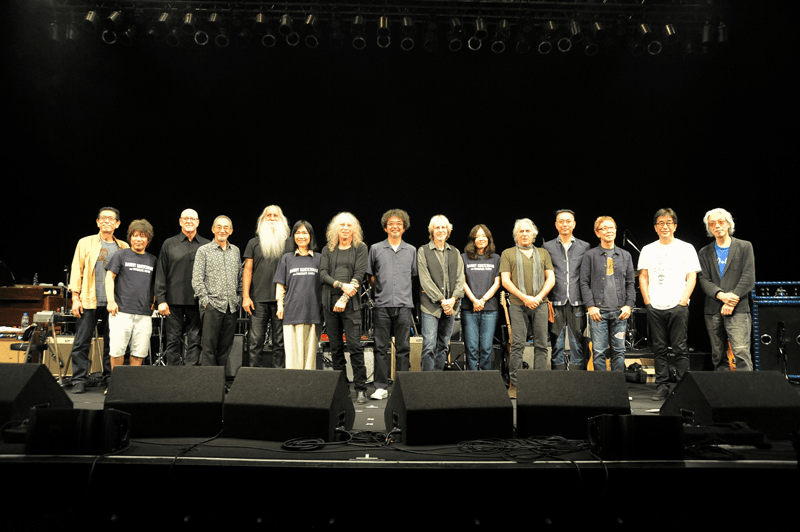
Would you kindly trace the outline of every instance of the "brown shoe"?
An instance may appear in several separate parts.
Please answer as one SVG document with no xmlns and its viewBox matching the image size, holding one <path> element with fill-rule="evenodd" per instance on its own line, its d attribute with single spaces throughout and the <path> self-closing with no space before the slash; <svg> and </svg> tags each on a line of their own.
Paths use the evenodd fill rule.
<svg viewBox="0 0 800 532">
<path fill-rule="evenodd" d="M 517 399 L 517 388 L 515 385 L 511 384 L 508 389 L 509 397 L 513 399 Z"/>
</svg>

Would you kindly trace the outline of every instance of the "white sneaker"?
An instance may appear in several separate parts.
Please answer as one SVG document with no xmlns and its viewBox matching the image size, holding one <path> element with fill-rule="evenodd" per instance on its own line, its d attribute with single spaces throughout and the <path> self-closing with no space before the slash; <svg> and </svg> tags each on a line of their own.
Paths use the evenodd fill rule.
<svg viewBox="0 0 800 532">
<path fill-rule="evenodd" d="M 376 390 L 370 397 L 377 400 L 386 399 L 388 396 L 388 392 L 386 389 L 378 388 Z"/>
</svg>

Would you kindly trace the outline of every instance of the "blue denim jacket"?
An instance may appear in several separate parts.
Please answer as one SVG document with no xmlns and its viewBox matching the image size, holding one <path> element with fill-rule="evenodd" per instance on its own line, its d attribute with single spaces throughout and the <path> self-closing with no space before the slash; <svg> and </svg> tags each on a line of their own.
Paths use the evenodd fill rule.
<svg viewBox="0 0 800 532">
<path fill-rule="evenodd" d="M 581 293 L 586 309 L 593 306 L 601 307 L 604 299 L 604 291 L 606 284 L 606 250 L 599 245 L 586 252 L 581 265 L 580 282 Z M 634 306 L 636 294 L 635 292 L 633 263 L 630 253 L 616 246 L 611 253 L 614 263 L 614 276 L 617 293 L 617 298 L 621 306 Z"/>
</svg>

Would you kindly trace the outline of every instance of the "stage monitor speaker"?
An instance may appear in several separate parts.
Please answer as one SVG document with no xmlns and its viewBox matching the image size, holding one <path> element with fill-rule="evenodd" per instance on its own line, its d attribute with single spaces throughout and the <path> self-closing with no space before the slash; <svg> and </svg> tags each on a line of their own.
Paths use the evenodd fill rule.
<svg viewBox="0 0 800 532">
<path fill-rule="evenodd" d="M 498 371 L 450 371 L 446 372 L 399 372 L 384 412 L 387 433 L 394 428 L 400 428 L 402 444 L 413 445 L 454 444 L 464 441 L 493 438 L 507 439 L 513 437 L 513 407 L 501 375 Z"/>
<path fill-rule="evenodd" d="M 111 408 L 131 413 L 131 437 L 204 437 L 217 435 L 222 429 L 222 405 L 225 393 L 225 368 L 213 366 L 117 366 L 112 373 L 105 401 L 105 409 Z"/>
<path fill-rule="evenodd" d="M 79 409 L 59 409 L 37 408 L 31 410 L 26 438 L 25 450 L 26 454 L 96 455 L 115 452 L 126 447 L 130 440 L 130 414 L 114 409 L 99 410 Z"/>
<path fill-rule="evenodd" d="M 570 439 L 588 439 L 588 419 L 602 414 L 621 415 L 631 414 L 631 410 L 625 376 L 623 372 L 565 371 L 547 371 L 526 370 L 517 372 L 517 436 L 521 438 L 555 435 Z"/>
<path fill-rule="evenodd" d="M 329 442 L 334 441 L 337 426 L 350 431 L 354 424 L 355 410 L 344 371 L 319 371 L 242 367 L 239 372 L 224 403 L 224 437 L 273 441 L 285 441 L 297 438 L 318 438 Z"/>
<path fill-rule="evenodd" d="M 800 395 L 779 372 L 721 372 L 689 372 L 677 385 L 672 393 L 667 397 L 660 410 L 661 415 L 681 416 L 683 410 L 691 411 L 695 422 L 702 425 L 714 423 L 745 422 L 752 429 L 760 431 L 771 439 L 788 440 L 791 432 L 800 422 Z"/>
<path fill-rule="evenodd" d="M 72 401 L 43 364 L 0 364 L 0 427 L 9 421 L 20 421 L 28 418 L 31 408 L 39 406 L 46 406 L 50 408 L 73 408 Z"/>
</svg>

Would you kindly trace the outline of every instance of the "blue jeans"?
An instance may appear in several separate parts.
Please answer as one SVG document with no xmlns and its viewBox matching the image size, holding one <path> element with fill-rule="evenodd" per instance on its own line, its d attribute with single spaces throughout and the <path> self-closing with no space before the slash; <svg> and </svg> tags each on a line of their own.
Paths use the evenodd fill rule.
<svg viewBox="0 0 800 532">
<path fill-rule="evenodd" d="M 620 310 L 612 311 L 601 312 L 601 321 L 597 322 L 589 320 L 591 333 L 593 357 L 593 366 L 595 371 L 606 371 L 606 359 L 611 358 L 611 371 L 625 371 L 625 336 L 627 321 L 618 319 Z"/>
<path fill-rule="evenodd" d="M 446 363 L 449 344 L 454 326 L 454 315 L 449 316 L 443 313 L 439 318 L 421 311 L 421 321 L 423 340 L 421 355 L 421 371 L 441 371 Z"/>
<path fill-rule="evenodd" d="M 711 346 L 713 366 L 716 371 L 729 371 L 730 368 L 727 357 L 728 340 L 736 361 L 736 371 L 752 371 L 752 362 L 750 350 L 751 342 L 751 315 L 745 311 L 728 316 L 717 314 L 704 316 L 709 335 Z"/>
<path fill-rule="evenodd" d="M 410 341 L 411 328 L 413 324 L 412 308 L 402 307 L 375 307 L 373 314 L 374 336 L 374 355 L 375 359 L 374 372 L 374 384 L 376 388 L 387 388 L 391 370 L 391 350 L 392 338 L 394 335 L 396 366 L 396 371 L 408 371 L 409 367 Z"/>
<path fill-rule="evenodd" d="M 461 310 L 461 319 L 465 342 L 467 365 L 467 370 L 491 370 L 491 357 L 493 342 L 498 316 L 498 311 L 485 311 L 477 312 Z"/>
</svg>

